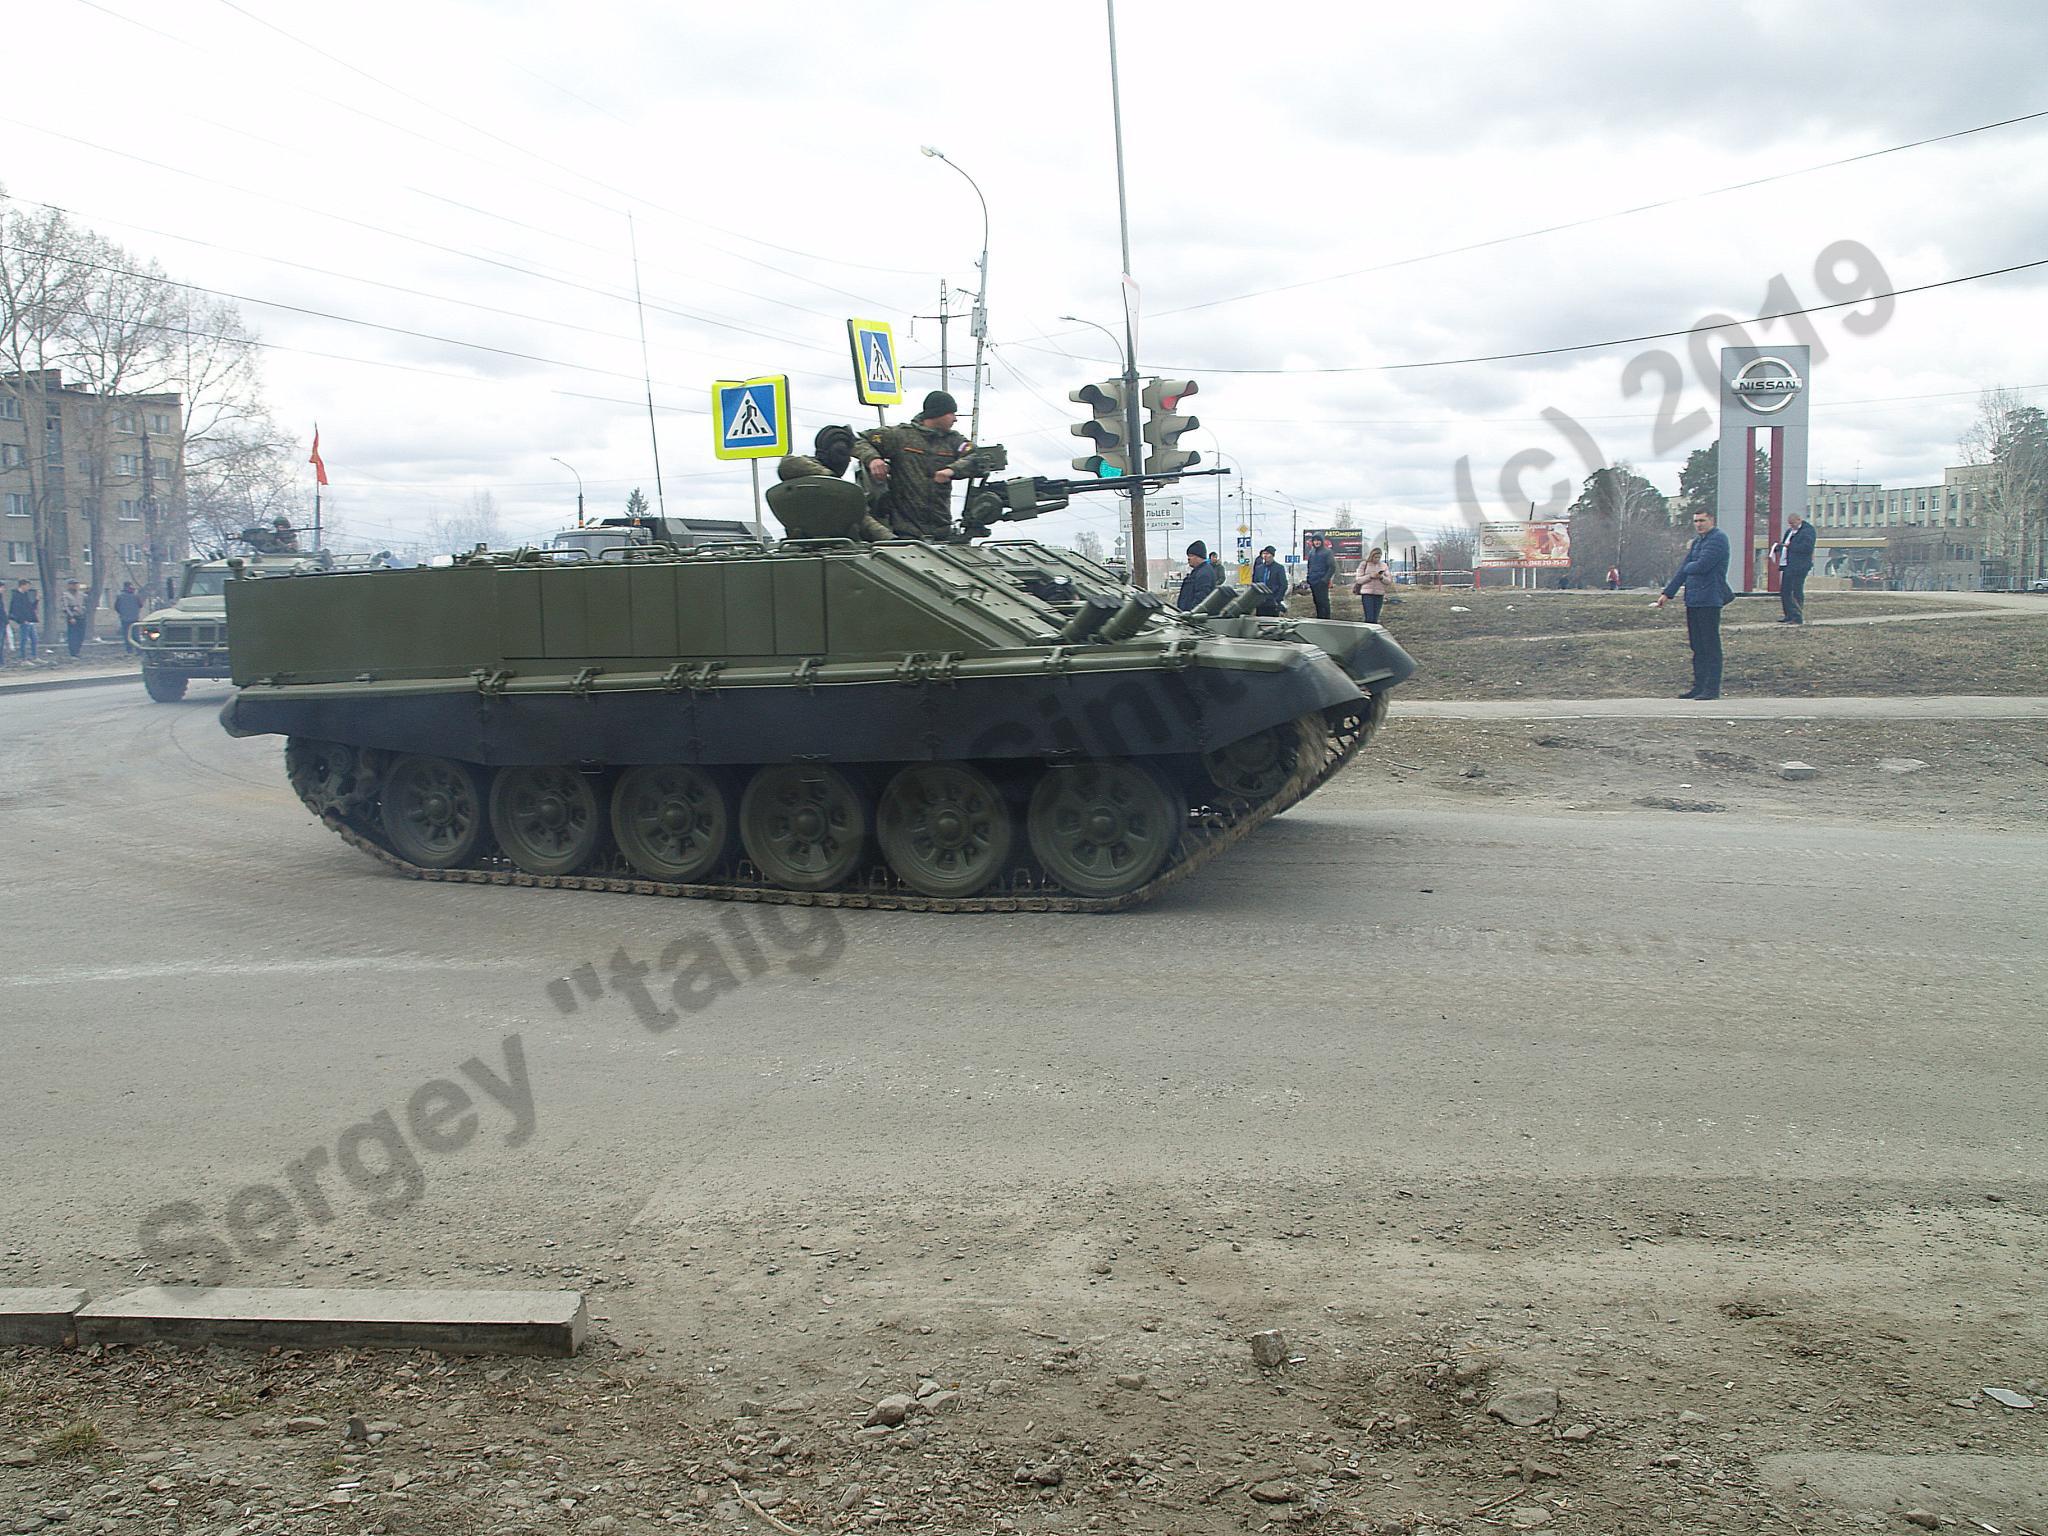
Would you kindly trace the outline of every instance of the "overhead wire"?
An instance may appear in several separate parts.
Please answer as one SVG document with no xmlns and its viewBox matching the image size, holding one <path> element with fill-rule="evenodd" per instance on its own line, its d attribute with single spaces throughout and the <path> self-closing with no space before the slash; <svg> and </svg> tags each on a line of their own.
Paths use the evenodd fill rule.
<svg viewBox="0 0 2048 1536">
<path fill-rule="evenodd" d="M 1342 272 L 1156 311 L 1150 318 L 1162 318 L 1386 271 L 1550 235 L 1794 179 L 1924 147 L 2048 118 L 2047 108 L 1920 139 L 1704 190 L 1419 254 Z"/>
</svg>

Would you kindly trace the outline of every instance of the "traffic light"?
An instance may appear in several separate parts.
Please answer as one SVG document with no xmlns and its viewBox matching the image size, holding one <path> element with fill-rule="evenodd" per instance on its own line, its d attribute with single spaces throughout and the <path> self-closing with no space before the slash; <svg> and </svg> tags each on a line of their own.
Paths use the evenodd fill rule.
<svg viewBox="0 0 2048 1536">
<path fill-rule="evenodd" d="M 1124 383 L 1119 380 L 1108 380 L 1070 391 L 1070 400 L 1087 404 L 1092 412 L 1091 420 L 1071 425 L 1070 433 L 1092 439 L 1096 448 L 1095 454 L 1070 460 L 1073 468 L 1092 472 L 1103 478 L 1119 478 L 1131 473 L 1132 468 L 1127 436 Z"/>
<path fill-rule="evenodd" d="M 1143 463 L 1146 474 L 1178 471 L 1200 463 L 1200 453 L 1179 449 L 1176 445 L 1181 436 L 1199 426 L 1199 418 L 1176 414 L 1181 400 L 1199 390 L 1194 380 L 1154 379 L 1145 385 L 1141 400 L 1148 413 L 1143 428 L 1147 449 Z"/>
</svg>

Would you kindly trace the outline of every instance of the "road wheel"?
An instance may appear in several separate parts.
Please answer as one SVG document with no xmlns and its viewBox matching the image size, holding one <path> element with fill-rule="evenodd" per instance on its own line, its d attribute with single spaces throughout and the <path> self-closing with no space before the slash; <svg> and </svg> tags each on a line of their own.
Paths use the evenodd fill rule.
<svg viewBox="0 0 2048 1536">
<path fill-rule="evenodd" d="M 884 792 L 877 813 L 878 839 L 892 869 L 904 882 L 925 895 L 942 898 L 971 896 L 1002 874 L 1014 844 L 1014 817 L 1000 790 L 986 775 L 964 763 L 910 765 L 896 774 Z"/>
<path fill-rule="evenodd" d="M 689 765 L 648 765 L 631 768 L 620 776 L 611 799 L 611 824 L 617 844 L 635 870 L 649 879 L 678 882 L 697 881 L 723 865 L 732 848 L 732 818 L 725 787 L 711 772 Z"/>
<path fill-rule="evenodd" d="M 186 675 L 169 670 L 145 665 L 142 669 L 142 678 L 149 698 L 157 702 L 168 703 L 181 701 L 186 695 L 189 679 Z"/>
<path fill-rule="evenodd" d="M 341 744 L 295 737 L 286 741 L 285 760 L 288 779 L 304 804 L 317 816 L 349 807 L 354 794 L 358 760 L 354 749 Z"/>
<path fill-rule="evenodd" d="M 872 820 L 866 795 L 842 772 L 826 765 L 768 765 L 757 770 L 742 797 L 739 831 L 747 854 L 769 883 L 794 890 L 823 891 L 841 885 L 862 865 Z"/>
<path fill-rule="evenodd" d="M 1226 794 L 1257 803 L 1277 793 L 1297 767 L 1300 736 L 1298 724 L 1290 722 L 1259 732 L 1202 755 L 1202 765 L 1210 781 Z"/>
<path fill-rule="evenodd" d="M 452 868 L 470 861 L 480 848 L 485 825 L 484 805 L 476 773 L 470 766 L 438 757 L 409 755 L 399 758 L 388 775 L 381 796 L 381 819 L 391 850 L 407 862 L 427 868 Z"/>
<path fill-rule="evenodd" d="M 1176 847 L 1187 820 L 1186 798 L 1142 762 L 1104 761 L 1052 767 L 1043 774 L 1032 796 L 1026 821 L 1031 851 L 1057 883 L 1076 894 L 1093 897 L 1120 896 L 1144 884 L 1163 866 Z"/>
<path fill-rule="evenodd" d="M 567 766 L 518 766 L 499 769 L 493 781 L 490 796 L 490 825 L 500 850 L 520 869 L 533 875 L 556 876 L 571 874 L 586 865 L 598 854 L 606 828 L 605 814 L 589 776 Z"/>
</svg>

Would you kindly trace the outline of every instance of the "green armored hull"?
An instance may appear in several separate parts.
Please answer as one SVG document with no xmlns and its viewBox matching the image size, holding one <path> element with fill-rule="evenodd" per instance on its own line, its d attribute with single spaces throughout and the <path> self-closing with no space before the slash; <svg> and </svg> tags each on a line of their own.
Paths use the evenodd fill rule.
<svg viewBox="0 0 2048 1536">
<path fill-rule="evenodd" d="M 291 779 L 307 806 L 357 846 L 414 875 L 717 896 L 953 909 L 1124 906 L 1144 899 L 1313 789 L 1362 745 L 1414 663 L 1375 625 L 1249 618 L 1253 595 L 1225 592 L 1205 615 L 1175 614 L 1080 556 L 1028 542 L 863 544 L 823 539 L 696 549 L 635 548 L 605 562 L 563 564 L 533 553 L 475 557 L 446 568 L 231 582 L 227 597 L 236 693 L 221 714 L 230 733 L 285 735 Z"/>
</svg>

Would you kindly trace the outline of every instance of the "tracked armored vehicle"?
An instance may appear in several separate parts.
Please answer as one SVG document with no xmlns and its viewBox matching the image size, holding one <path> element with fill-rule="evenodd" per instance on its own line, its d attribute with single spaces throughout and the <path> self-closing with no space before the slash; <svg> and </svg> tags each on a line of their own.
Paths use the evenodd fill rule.
<svg viewBox="0 0 2048 1536">
<path fill-rule="evenodd" d="M 705 547 L 627 546 L 602 561 L 565 561 L 542 550 L 473 555 L 445 568 L 229 584 L 235 694 L 221 714 L 232 735 L 283 734 L 288 777 L 308 808 L 356 848 L 416 878 L 925 910 L 1109 910 L 1148 900 L 1319 786 L 1363 745 L 1413 663 L 1382 629 L 1357 623 L 1255 619 L 1256 592 L 1224 588 L 1197 615 L 1178 614 L 1077 554 L 1025 541 L 935 543 L 817 538 Z M 1046 498 L 1028 479 L 1007 494 L 1023 517 Z"/>
</svg>

